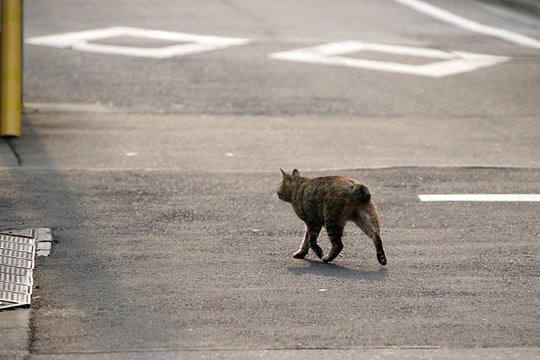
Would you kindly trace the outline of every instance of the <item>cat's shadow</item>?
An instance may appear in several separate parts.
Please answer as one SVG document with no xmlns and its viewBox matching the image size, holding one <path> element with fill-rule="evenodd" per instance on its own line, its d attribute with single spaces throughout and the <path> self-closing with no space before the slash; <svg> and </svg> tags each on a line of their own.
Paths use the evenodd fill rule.
<svg viewBox="0 0 540 360">
<path fill-rule="evenodd" d="M 388 272 L 387 268 L 377 265 L 368 264 L 364 263 L 342 262 L 342 264 L 330 263 L 324 263 L 320 260 L 310 259 L 304 259 L 300 260 L 295 260 L 296 264 L 289 266 L 288 270 L 295 275 L 306 275 L 308 274 L 321 276 L 352 279 L 378 281 L 384 280 L 388 276 Z"/>
</svg>

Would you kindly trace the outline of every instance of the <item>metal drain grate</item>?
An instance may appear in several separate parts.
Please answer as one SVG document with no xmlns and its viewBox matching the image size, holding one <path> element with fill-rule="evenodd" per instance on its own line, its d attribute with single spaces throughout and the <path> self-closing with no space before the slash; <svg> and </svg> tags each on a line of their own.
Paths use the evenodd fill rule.
<svg viewBox="0 0 540 360">
<path fill-rule="evenodd" d="M 36 241 L 36 237 L 19 236 L 4 234 L 0 234 L 0 309 L 30 304 L 33 284 L 33 271 L 35 263 Z"/>
</svg>

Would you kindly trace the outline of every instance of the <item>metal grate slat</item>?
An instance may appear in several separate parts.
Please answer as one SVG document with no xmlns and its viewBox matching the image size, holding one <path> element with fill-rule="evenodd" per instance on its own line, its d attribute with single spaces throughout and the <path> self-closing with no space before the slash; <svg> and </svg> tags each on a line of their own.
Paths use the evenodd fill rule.
<svg viewBox="0 0 540 360">
<path fill-rule="evenodd" d="M 33 271 L 35 264 L 36 242 L 35 237 L 19 236 L 7 234 L 0 234 L 0 309 L 5 308 L 30 304 L 33 282 Z"/>
</svg>

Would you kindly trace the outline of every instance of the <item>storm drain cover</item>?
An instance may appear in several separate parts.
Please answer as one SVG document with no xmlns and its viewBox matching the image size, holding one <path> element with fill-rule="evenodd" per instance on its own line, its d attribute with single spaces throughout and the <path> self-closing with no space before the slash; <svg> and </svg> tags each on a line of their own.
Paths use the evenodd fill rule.
<svg viewBox="0 0 540 360">
<path fill-rule="evenodd" d="M 0 309 L 18 306 L 29 305 L 31 301 L 31 296 L 33 284 L 33 271 L 35 263 L 36 243 L 36 238 L 31 236 L 19 236 L 4 234 L 0 234 Z"/>
</svg>

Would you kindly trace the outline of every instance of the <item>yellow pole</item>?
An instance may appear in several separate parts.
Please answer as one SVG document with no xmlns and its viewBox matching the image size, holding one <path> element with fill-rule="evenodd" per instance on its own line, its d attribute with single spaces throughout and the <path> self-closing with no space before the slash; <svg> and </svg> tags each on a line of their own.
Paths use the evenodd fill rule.
<svg viewBox="0 0 540 360">
<path fill-rule="evenodd" d="M 2 0 L 2 30 L 1 47 L 2 55 L 1 78 L 1 113 L 0 134 L 3 136 L 12 136 L 19 137 L 21 132 L 21 110 L 22 106 L 21 91 L 21 30 L 21 0 Z"/>
</svg>

